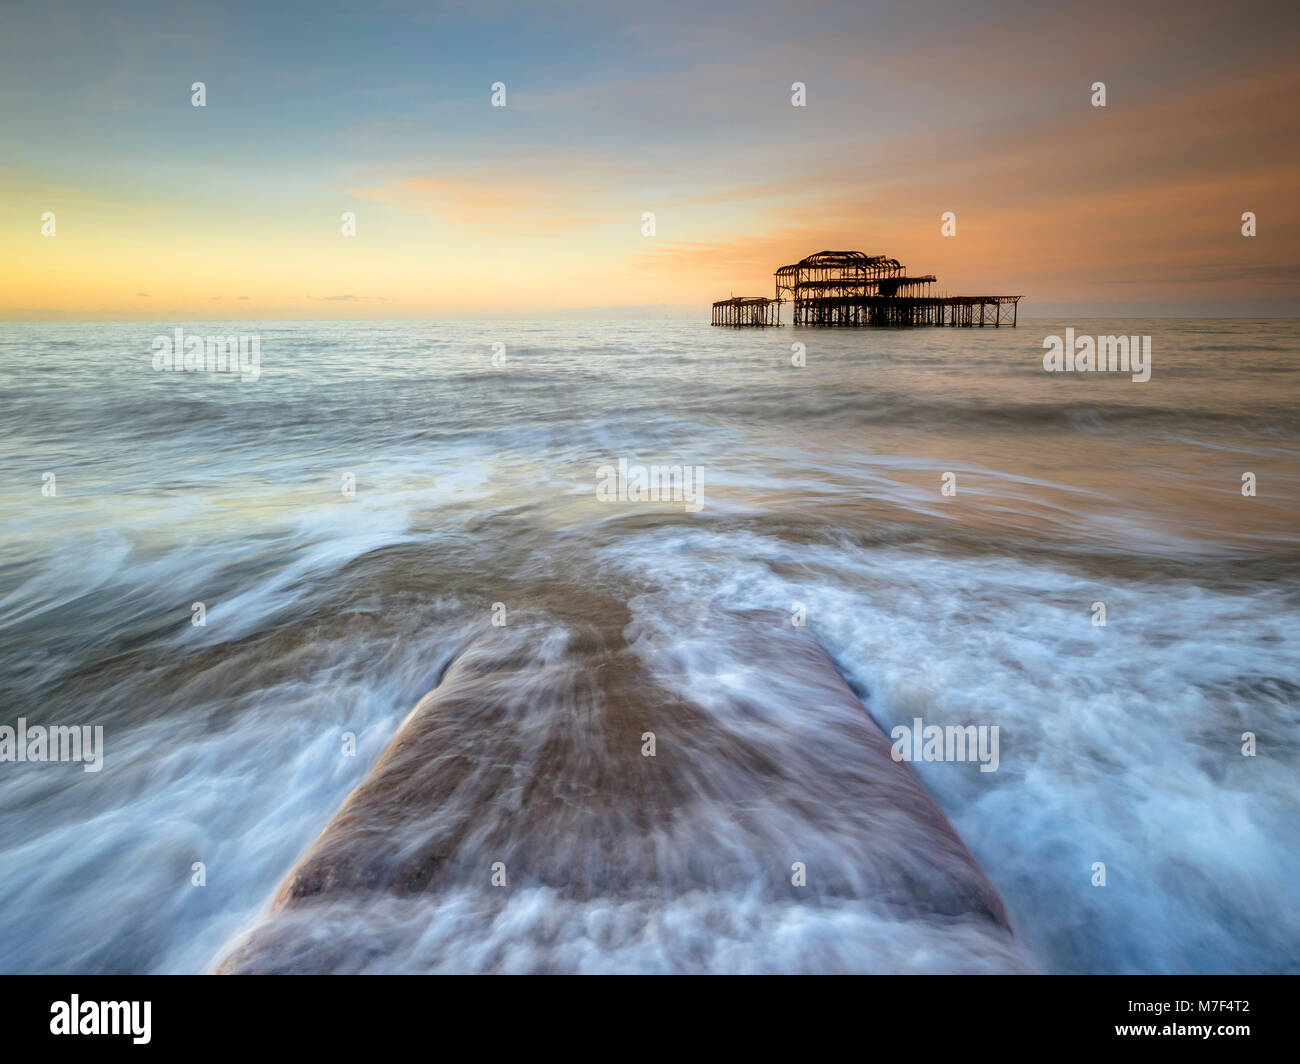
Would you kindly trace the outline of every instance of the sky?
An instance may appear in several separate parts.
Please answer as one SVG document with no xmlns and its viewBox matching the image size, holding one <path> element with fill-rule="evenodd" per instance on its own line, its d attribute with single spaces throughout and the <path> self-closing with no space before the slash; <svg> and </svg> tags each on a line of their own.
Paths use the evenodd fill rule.
<svg viewBox="0 0 1300 1064">
<path fill-rule="evenodd" d="M 826 248 L 892 255 L 954 295 L 1022 294 L 1022 314 L 1293 316 L 1300 312 L 1300 4 L 1278 0 L 1058 3 L 970 0 L 831 3 L 751 2 L 363 3 L 52 3 L 4 5 L 0 48 L 0 320 L 224 320 L 666 314 L 705 317 L 714 299 L 771 293 L 775 268 Z M 1257 236 L 1241 235 L 1246 211 L 1255 213 Z M 204 82 L 206 106 L 193 107 L 193 83 Z M 1106 106 L 1093 106 L 1094 82 L 1105 83 Z M 946 211 L 956 215 L 955 236 L 940 232 Z M 343 236 L 343 212 L 355 214 L 355 236 Z M 505 106 L 492 106 L 493 84 L 505 85 Z M 805 106 L 792 105 L 794 83 L 805 85 Z"/>
</svg>

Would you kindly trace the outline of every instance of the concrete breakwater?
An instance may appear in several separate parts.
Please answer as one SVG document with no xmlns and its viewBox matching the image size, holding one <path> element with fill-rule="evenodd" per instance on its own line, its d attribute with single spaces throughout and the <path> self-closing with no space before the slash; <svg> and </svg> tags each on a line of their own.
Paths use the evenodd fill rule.
<svg viewBox="0 0 1300 1064">
<path fill-rule="evenodd" d="M 566 624 L 542 615 L 483 630 L 461 649 L 434 690 L 418 703 L 369 774 L 285 878 L 263 920 L 230 946 L 217 967 L 220 972 L 606 971 L 1019 971 L 1035 967 L 1016 940 L 1000 897 L 908 765 L 890 759 L 890 743 L 816 643 L 777 616 L 726 616 L 730 638 L 756 666 L 752 674 L 727 673 L 688 695 L 662 677 L 683 672 L 692 645 L 617 615 Z"/>
</svg>

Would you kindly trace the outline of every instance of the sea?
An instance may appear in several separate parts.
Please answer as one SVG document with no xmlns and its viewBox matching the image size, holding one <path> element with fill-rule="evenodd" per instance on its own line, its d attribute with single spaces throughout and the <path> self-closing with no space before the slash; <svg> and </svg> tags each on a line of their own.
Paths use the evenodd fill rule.
<svg viewBox="0 0 1300 1064">
<path fill-rule="evenodd" d="M 102 726 L 102 764 L 0 760 L 0 971 L 202 973 L 264 915 L 277 888 L 475 633 L 526 618 L 552 668 L 592 624 L 617 636 L 650 676 L 647 697 L 691 707 L 691 727 L 657 736 L 661 748 L 686 747 L 702 780 L 690 817 L 660 838 L 660 870 L 634 899 L 555 893 L 516 870 L 517 895 L 482 916 L 464 891 L 431 900 L 419 919 L 432 948 L 419 958 L 371 955 L 363 971 L 946 971 L 932 928 L 881 917 L 864 878 L 804 902 L 772 897 L 750 861 L 753 838 L 785 840 L 809 872 L 889 843 L 890 823 L 856 821 L 829 785 L 846 771 L 836 725 L 752 649 L 755 616 L 816 642 L 884 733 L 923 724 L 997 727 L 998 765 L 919 759 L 910 765 L 1003 899 L 1017 938 L 1042 972 L 1300 972 L 1300 323 L 1293 320 L 1052 320 L 1021 317 L 1018 328 L 725 329 L 679 320 L 11 323 L 0 326 L 0 726 Z M 1150 336 L 1151 374 L 1044 371 L 1045 339 L 1074 334 Z M 185 336 L 245 336 L 255 371 L 171 368 L 158 357 L 181 329 Z M 555 769 L 550 802 L 607 802 L 612 819 L 633 796 L 591 741 L 579 783 Z M 509 836 L 521 795 L 480 787 L 462 845 Z M 797 772 L 818 801 L 734 803 L 759 761 L 770 776 Z M 608 490 L 611 471 L 681 467 L 690 495 Z M 583 736 L 602 725 L 562 700 L 538 700 L 536 735 Z M 487 719 L 461 737 L 468 751 L 498 750 Z M 554 818 L 555 842 L 573 855 L 589 844 Z M 528 668 L 501 677 L 527 696 Z"/>
</svg>

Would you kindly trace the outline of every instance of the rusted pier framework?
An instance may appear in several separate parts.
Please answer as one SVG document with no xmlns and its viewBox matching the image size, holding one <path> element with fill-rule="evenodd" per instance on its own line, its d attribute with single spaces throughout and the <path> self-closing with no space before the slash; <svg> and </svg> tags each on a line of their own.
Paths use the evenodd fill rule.
<svg viewBox="0 0 1300 1064">
<path fill-rule="evenodd" d="M 899 297 L 846 296 L 842 297 L 814 297 L 795 303 L 794 324 L 813 326 L 986 326 L 1017 325 L 1018 296 L 949 297 L 945 296 Z"/>
<path fill-rule="evenodd" d="M 775 299 L 741 298 L 714 303 L 713 325 L 779 325 L 779 307 L 782 302 L 792 302 L 794 325 L 827 326 L 1016 326 L 1019 296 L 948 296 L 934 292 L 935 275 L 909 276 L 899 260 L 850 251 L 824 251 L 777 270 L 775 276 Z"/>
<path fill-rule="evenodd" d="M 782 299 L 770 299 L 766 297 L 736 297 L 714 303 L 712 325 L 719 326 L 747 326 L 770 327 L 780 326 L 779 309 Z"/>
</svg>

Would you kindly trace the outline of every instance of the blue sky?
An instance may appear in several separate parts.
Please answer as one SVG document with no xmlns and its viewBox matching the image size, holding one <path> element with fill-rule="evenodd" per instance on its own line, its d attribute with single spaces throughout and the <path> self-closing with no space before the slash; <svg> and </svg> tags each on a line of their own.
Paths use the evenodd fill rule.
<svg viewBox="0 0 1300 1064">
<path fill-rule="evenodd" d="M 1078 304 L 1295 313 L 1298 160 L 1295 4 L 1208 4 L 873 3 L 834 4 L 594 3 L 42 4 L 8 12 L 0 57 L 0 234 L 12 251 L 0 316 L 206 316 L 237 299 L 249 315 L 312 316 L 313 304 L 347 293 L 351 310 L 371 316 L 483 313 L 505 292 L 515 306 L 702 305 L 734 291 L 767 291 L 775 267 L 829 245 L 894 255 L 958 290 L 1026 294 L 1027 307 Z M 957 239 L 939 237 L 942 211 L 958 213 Z M 1259 237 L 1241 238 L 1240 214 L 1258 212 Z M 357 239 L 340 240 L 339 216 L 358 214 Z M 60 222 L 55 240 L 42 237 L 39 218 L 51 210 Z M 1089 105 L 1092 82 L 1107 82 L 1107 107 Z M 207 107 L 191 107 L 192 82 L 206 83 Z M 490 88 L 505 82 L 507 107 L 490 107 Z M 807 107 L 790 105 L 794 81 L 807 85 Z M 655 236 L 642 235 L 643 212 L 655 214 Z"/>
</svg>

